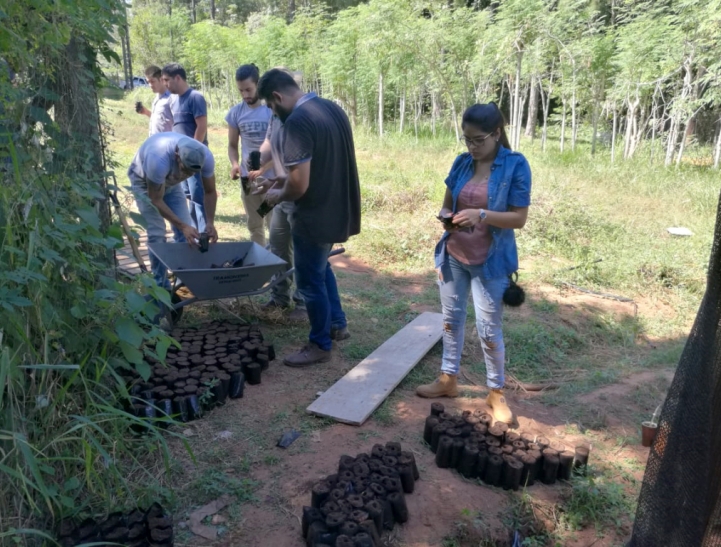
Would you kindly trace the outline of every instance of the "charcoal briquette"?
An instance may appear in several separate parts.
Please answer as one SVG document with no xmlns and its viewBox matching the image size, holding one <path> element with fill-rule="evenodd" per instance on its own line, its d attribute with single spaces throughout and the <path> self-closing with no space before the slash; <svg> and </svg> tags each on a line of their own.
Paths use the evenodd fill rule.
<svg viewBox="0 0 721 547">
<path fill-rule="evenodd" d="M 323 503 L 327 500 L 330 494 L 331 490 L 330 486 L 324 481 L 322 481 L 315 484 L 312 489 L 311 494 L 311 506 L 317 509 L 321 507 Z"/>
<path fill-rule="evenodd" d="M 406 465 L 399 468 L 399 474 L 403 492 L 409 494 L 413 493 L 415 485 L 415 481 L 412 468 L 410 465 Z"/>
<path fill-rule="evenodd" d="M 304 506 L 302 510 L 302 533 L 303 537 L 307 537 L 308 533 L 308 529 L 311 523 L 316 522 L 324 522 L 325 518 L 319 509 L 312 507 Z"/>
<path fill-rule="evenodd" d="M 346 535 L 338 535 L 335 542 L 335 547 L 354 547 L 354 542 L 352 538 Z"/>
<path fill-rule="evenodd" d="M 346 519 L 346 515 L 340 511 L 332 513 L 326 516 L 325 524 L 328 530 L 328 531 L 337 533 L 340 527 Z"/>
<path fill-rule="evenodd" d="M 403 451 L 405 452 L 401 452 L 401 456 L 399 458 L 399 464 L 404 465 L 409 465 L 409 461 L 412 468 L 414 480 L 419 480 L 420 476 L 418 468 L 416 462 L 415 457 L 413 453 L 408 451 Z"/>
<path fill-rule="evenodd" d="M 381 547 L 380 536 L 374 520 L 369 519 L 360 523 L 360 529 L 371 537 L 374 547 Z"/>
<path fill-rule="evenodd" d="M 252 385 L 256 385 L 261 384 L 261 368 L 258 364 L 253 362 L 247 366 L 246 380 L 248 384 Z"/>
<path fill-rule="evenodd" d="M 466 478 L 473 478 L 477 476 L 476 473 L 478 454 L 479 452 L 477 447 L 466 445 L 463 450 L 458 467 L 459 472 Z"/>
<path fill-rule="evenodd" d="M 545 449 L 543 456 L 543 462 L 542 477 L 541 479 L 544 484 L 550 485 L 555 483 L 557 478 L 559 465 L 560 463 L 558 455 L 552 453 L 546 454 L 550 449 Z"/>
<path fill-rule="evenodd" d="M 406 504 L 404 495 L 399 492 L 394 492 L 388 495 L 388 500 L 392 508 L 394 520 L 401 524 L 405 523 L 408 519 L 408 510 Z"/>
<path fill-rule="evenodd" d="M 503 464 L 503 459 L 498 455 L 489 455 L 486 465 L 483 481 L 492 486 L 498 486 L 500 483 Z"/>
<path fill-rule="evenodd" d="M 465 442 L 463 438 L 454 438 L 452 443 L 450 459 L 449 466 L 450 468 L 457 469 L 460 462 L 461 455 L 465 446 Z"/>
<path fill-rule="evenodd" d="M 565 450 L 559 454 L 559 462 L 558 479 L 568 481 L 571 479 L 574 457 L 574 452 L 567 450 Z"/>
<path fill-rule="evenodd" d="M 353 536 L 354 547 L 376 547 L 372 536 L 365 532 L 361 532 Z"/>
<path fill-rule="evenodd" d="M 512 457 L 504 459 L 502 471 L 502 481 L 504 489 L 517 491 L 519 488 L 524 464 Z"/>
<path fill-rule="evenodd" d="M 443 404 L 438 402 L 435 402 L 431 404 L 430 415 L 431 416 L 437 417 L 444 413 L 445 409 Z"/>
<path fill-rule="evenodd" d="M 438 448 L 436 452 L 436 465 L 440 468 L 447 468 L 450 466 L 453 443 L 453 439 L 448 436 L 444 435 L 440 437 L 438 444 Z"/>
<path fill-rule="evenodd" d="M 347 536 L 352 537 L 360 531 L 360 525 L 354 521 L 348 521 L 348 520 L 343 523 L 339 529 L 339 534 Z"/>
</svg>

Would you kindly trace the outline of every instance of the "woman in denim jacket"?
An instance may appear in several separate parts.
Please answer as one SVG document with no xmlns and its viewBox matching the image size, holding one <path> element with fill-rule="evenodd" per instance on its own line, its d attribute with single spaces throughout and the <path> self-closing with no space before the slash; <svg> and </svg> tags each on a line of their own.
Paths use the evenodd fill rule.
<svg viewBox="0 0 721 547">
<path fill-rule="evenodd" d="M 529 164 L 523 155 L 511 151 L 504 128 L 504 118 L 495 103 L 472 105 L 463 114 L 463 139 L 469 151 L 457 157 L 445 182 L 447 187 L 440 215 L 444 220 L 446 230 L 435 251 L 444 323 L 441 375 L 434 383 L 417 387 L 417 395 L 424 397 L 454 397 L 458 395 L 457 380 L 464 341 L 467 302 L 469 290 L 473 296 L 477 328 L 484 354 L 490 392 L 486 400 L 498 422 L 512 423 L 513 416 L 503 396 L 505 352 L 502 328 L 503 294 L 509 284 L 509 276 L 519 268 L 514 231 L 525 226 L 530 203 L 531 175 Z"/>
</svg>

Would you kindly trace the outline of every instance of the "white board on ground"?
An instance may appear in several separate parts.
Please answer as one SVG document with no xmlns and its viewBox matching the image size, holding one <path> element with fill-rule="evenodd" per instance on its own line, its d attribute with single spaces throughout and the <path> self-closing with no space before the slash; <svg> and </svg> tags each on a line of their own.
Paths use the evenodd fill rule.
<svg viewBox="0 0 721 547">
<path fill-rule="evenodd" d="M 384 400 L 408 373 L 442 337 L 442 314 L 438 313 L 424 312 L 391 337 L 326 391 L 307 408 L 308 413 L 331 418 L 341 422 L 360 426 Z"/>
</svg>

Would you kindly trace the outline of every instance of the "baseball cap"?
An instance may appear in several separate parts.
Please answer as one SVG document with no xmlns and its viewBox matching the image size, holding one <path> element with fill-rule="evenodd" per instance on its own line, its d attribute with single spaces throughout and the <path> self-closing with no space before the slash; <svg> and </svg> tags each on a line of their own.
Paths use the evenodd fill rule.
<svg viewBox="0 0 721 547">
<path fill-rule="evenodd" d="M 183 137 L 177 142 L 177 147 L 180 160 L 185 167 L 193 171 L 200 172 L 205 162 L 205 145 L 194 139 L 187 137 Z"/>
</svg>

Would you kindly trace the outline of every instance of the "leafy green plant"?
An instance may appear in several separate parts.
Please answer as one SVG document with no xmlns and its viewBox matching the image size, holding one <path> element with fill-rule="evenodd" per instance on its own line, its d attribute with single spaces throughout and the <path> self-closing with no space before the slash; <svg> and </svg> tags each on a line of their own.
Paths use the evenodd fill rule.
<svg viewBox="0 0 721 547">
<path fill-rule="evenodd" d="M 560 525 L 569 530 L 579 530 L 591 525 L 595 526 L 597 531 L 601 531 L 606 527 L 613 526 L 619 529 L 623 524 L 623 518 L 635 511 L 635 505 L 625 493 L 623 485 L 615 483 L 602 476 L 579 476 L 574 478 L 570 494 L 561 506 L 563 512 L 560 521 Z"/>
</svg>

